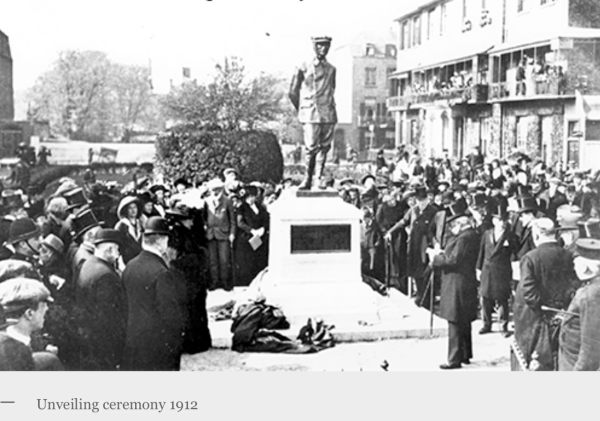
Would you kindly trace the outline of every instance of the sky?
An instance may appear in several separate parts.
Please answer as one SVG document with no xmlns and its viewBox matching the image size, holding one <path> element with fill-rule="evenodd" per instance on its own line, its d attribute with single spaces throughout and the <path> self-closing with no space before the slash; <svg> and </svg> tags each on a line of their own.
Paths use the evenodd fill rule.
<svg viewBox="0 0 600 421">
<path fill-rule="evenodd" d="M 250 72 L 265 72 L 284 75 L 292 72 L 295 64 L 309 56 L 311 47 L 310 36 L 317 34 L 326 34 L 333 37 L 332 47 L 356 41 L 375 33 L 394 42 L 394 19 L 427 0 L 168 0 L 102 0 L 14 0 L 4 1 L 0 9 L 0 29 L 9 36 L 12 50 L 14 87 L 17 92 L 23 92 L 34 84 L 37 77 L 50 68 L 60 51 L 70 49 L 105 51 L 113 61 L 129 64 L 151 65 L 156 90 L 163 91 L 168 88 L 169 78 L 180 76 L 182 66 L 191 68 L 193 77 L 201 80 L 210 74 L 215 64 L 230 54 L 242 57 Z"/>
</svg>

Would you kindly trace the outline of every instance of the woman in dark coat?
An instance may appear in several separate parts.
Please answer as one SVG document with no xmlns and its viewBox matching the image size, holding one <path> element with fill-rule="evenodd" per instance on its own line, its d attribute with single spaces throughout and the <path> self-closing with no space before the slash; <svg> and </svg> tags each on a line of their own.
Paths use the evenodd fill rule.
<svg viewBox="0 0 600 421">
<path fill-rule="evenodd" d="M 237 212 L 237 226 L 240 233 L 238 247 L 236 255 L 238 262 L 239 270 L 236 282 L 236 286 L 245 286 L 249 285 L 256 275 L 266 267 L 268 262 L 269 215 L 265 207 L 257 202 L 258 191 L 256 187 L 248 185 L 245 189 L 244 201 Z M 251 239 L 254 239 L 254 247 L 251 243 Z"/>
<path fill-rule="evenodd" d="M 498 203 L 493 203 L 493 207 L 490 207 L 493 227 L 482 234 L 477 264 L 477 268 L 480 272 L 480 291 L 481 297 L 483 326 L 479 333 L 483 334 L 491 332 L 493 307 L 496 302 L 501 310 L 500 317 L 503 332 L 508 334 L 508 322 L 509 308 L 508 304 L 511 294 L 512 274 L 511 257 L 518 246 L 518 240 L 509 225 L 506 207 Z"/>
<path fill-rule="evenodd" d="M 462 363 L 469 363 L 472 356 L 471 323 L 477 317 L 477 284 L 475 270 L 479 244 L 479 236 L 471 226 L 470 219 L 464 214 L 467 205 L 458 202 L 448 208 L 449 215 L 447 219 L 452 235 L 443 252 L 436 249 L 428 249 L 433 266 L 442 270 L 442 277 L 440 311 L 440 316 L 448 321 L 449 328 L 448 337 L 449 341 L 448 358 L 447 364 L 442 364 L 439 368 L 446 369 L 460 368 Z"/>
</svg>

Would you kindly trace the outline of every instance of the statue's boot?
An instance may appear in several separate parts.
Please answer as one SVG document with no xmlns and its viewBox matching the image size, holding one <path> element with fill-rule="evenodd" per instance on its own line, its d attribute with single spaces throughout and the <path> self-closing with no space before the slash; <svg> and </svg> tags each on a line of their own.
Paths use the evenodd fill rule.
<svg viewBox="0 0 600 421">
<path fill-rule="evenodd" d="M 316 176 L 319 184 L 319 188 L 324 189 L 325 187 L 324 173 L 327 157 L 327 153 L 325 152 L 319 151 L 317 156 L 316 159 Z"/>
<path fill-rule="evenodd" d="M 310 190 L 312 186 L 313 175 L 315 168 L 316 158 L 315 154 L 307 154 L 306 161 L 306 172 L 307 170 L 306 176 L 303 182 L 298 189 L 302 190 Z"/>
</svg>

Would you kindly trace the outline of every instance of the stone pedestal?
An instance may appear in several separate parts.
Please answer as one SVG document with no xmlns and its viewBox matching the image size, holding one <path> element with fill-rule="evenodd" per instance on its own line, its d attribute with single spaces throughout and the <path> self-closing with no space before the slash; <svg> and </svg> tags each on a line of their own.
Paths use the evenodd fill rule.
<svg viewBox="0 0 600 421">
<path fill-rule="evenodd" d="M 373 323 L 379 320 L 377 312 L 377 294 L 362 282 L 360 263 L 360 225 L 361 211 L 343 201 L 336 191 L 321 190 L 317 191 L 285 191 L 271 209 L 269 264 L 267 272 L 253 282 L 252 288 L 257 288 L 265 297 L 268 303 L 280 306 L 291 322 L 304 321 L 309 317 L 322 317 L 329 323 L 357 323 L 361 321 Z"/>
</svg>

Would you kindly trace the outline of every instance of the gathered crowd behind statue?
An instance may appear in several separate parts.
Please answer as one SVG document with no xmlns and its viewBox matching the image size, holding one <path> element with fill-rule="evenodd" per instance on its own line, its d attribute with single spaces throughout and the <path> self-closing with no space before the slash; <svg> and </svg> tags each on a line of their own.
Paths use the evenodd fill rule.
<svg viewBox="0 0 600 421">
<path fill-rule="evenodd" d="M 61 179 L 58 188 L 45 199 L 42 186 L 29 186 L 26 192 L 6 189 L 2 192 L 2 218 L 0 222 L 0 368 L 10 370 L 57 369 L 80 370 L 178 370 L 182 353 L 194 354 L 212 347 L 205 299 L 211 290 L 247 286 L 267 266 L 270 207 L 285 190 L 303 187 L 288 177 L 277 185 L 255 182 L 243 184 L 236 169 L 227 168 L 220 177 L 192 186 L 185 178 L 159 185 L 145 176 L 124 192 L 89 175 L 80 186 L 68 178 Z M 379 155 L 370 172 L 359 180 L 334 178 L 324 171 L 322 188 L 336 188 L 342 200 L 361 210 L 362 273 L 408 293 L 410 282 L 416 305 L 430 308 L 429 290 L 434 289 L 434 307 L 449 324 L 448 360 L 441 368 L 458 368 L 472 359 L 471 322 L 480 316 L 483 321 L 480 335 L 493 331 L 493 312 L 498 309 L 499 330 L 513 337 L 513 368 L 527 370 L 600 369 L 600 320 L 596 313 L 600 307 L 600 174 L 549 166 L 522 156 L 512 163 L 499 159 L 487 163 L 476 148 L 466 159 L 430 158 L 424 166 L 417 151 L 406 152 L 400 147 L 393 162 Z M 263 241 L 255 249 L 248 240 L 257 236 Z"/>
<path fill-rule="evenodd" d="M 212 345 L 206 302 L 209 291 L 247 286 L 266 268 L 268 260 L 270 207 L 286 189 L 311 189 L 316 177 L 319 189 L 337 189 L 342 200 L 361 210 L 361 267 L 365 279 L 374 279 L 414 296 L 415 303 L 437 313 L 448 322 L 448 359 L 439 368 L 456 370 L 473 359 L 472 322 L 480 316 L 483 322 L 479 335 L 493 332 L 493 313 L 497 309 L 501 333 L 511 337 L 511 368 L 515 370 L 599 370 L 600 362 L 600 171 L 579 171 L 574 164 L 548 166 L 523 154 L 504 160 L 486 160 L 478 148 L 459 161 L 445 156 L 423 158 L 413 146 L 399 146 L 391 163 L 380 150 L 371 171 L 357 178 L 334 178 L 326 165 L 336 120 L 334 95 L 336 69 L 325 60 L 332 38 L 313 37 L 315 57 L 297 68 L 288 93 L 303 125 L 307 173 L 299 187 L 290 177 L 277 184 L 239 181 L 245 177 L 233 168 L 224 168 L 220 177 L 192 182 L 183 178 L 158 182 L 147 177 L 136 179 L 128 189 L 97 181 L 89 169 L 81 186 L 65 176 L 50 195 L 42 185 L 30 185 L 21 173 L 11 176 L 24 189 L 3 189 L 0 226 L 0 370 L 179 370 L 181 355 L 207 351 Z M 236 342 L 235 350 L 247 349 L 248 344 Z M 277 348 L 292 346 L 282 341 Z"/>
</svg>

